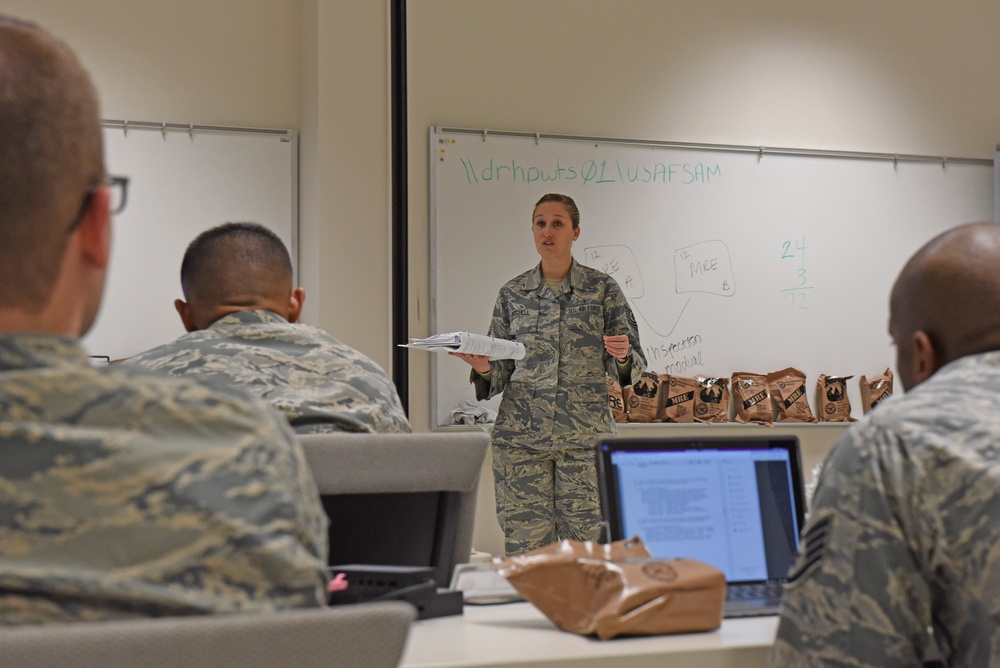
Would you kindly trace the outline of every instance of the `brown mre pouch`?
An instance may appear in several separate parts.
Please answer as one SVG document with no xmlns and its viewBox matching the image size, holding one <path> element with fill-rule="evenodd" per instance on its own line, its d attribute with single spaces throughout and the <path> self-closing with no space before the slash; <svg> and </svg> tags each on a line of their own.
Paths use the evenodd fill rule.
<svg viewBox="0 0 1000 668">
<path fill-rule="evenodd" d="M 723 572 L 702 562 L 689 559 L 653 559 L 638 537 L 609 544 L 564 540 L 527 553 L 506 558 L 495 567 L 524 598 L 533 604 L 560 629 L 584 635 L 597 635 L 602 641 L 621 635 L 647 635 L 706 631 L 720 628 L 726 585 Z"/>
<path fill-rule="evenodd" d="M 767 374 L 768 386 L 777 409 L 777 422 L 817 422 L 808 403 L 808 394 L 806 390 L 806 377 L 804 373 L 794 368 L 787 368 Z"/>
<path fill-rule="evenodd" d="M 864 374 L 860 378 L 860 385 L 863 413 L 867 414 L 879 403 L 892 395 L 893 387 L 893 372 L 887 367 L 886 371 L 882 374 L 871 378 L 870 381 Z"/>
<path fill-rule="evenodd" d="M 681 376 L 667 375 L 661 375 L 661 391 L 664 395 L 663 421 L 677 423 L 694 423 L 694 411 L 696 397 L 700 386 L 696 379 Z"/>
<path fill-rule="evenodd" d="M 609 402 L 614 422 L 623 423 L 627 421 L 626 403 L 627 398 L 618 381 L 610 375 L 606 375 L 606 380 Z"/>
<path fill-rule="evenodd" d="M 694 408 L 694 421 L 705 423 L 718 422 L 728 422 L 729 408 L 729 378 L 713 378 L 701 376 L 694 376 L 699 386 Z"/>
<path fill-rule="evenodd" d="M 662 414 L 664 397 L 661 387 L 661 378 L 655 373 L 646 371 L 642 373 L 638 381 L 632 385 L 628 403 L 629 422 L 657 422 L 662 420 Z"/>
<path fill-rule="evenodd" d="M 820 374 L 817 381 L 816 390 L 817 414 L 820 421 L 825 422 L 851 422 L 856 420 L 851 415 L 851 406 L 847 391 L 846 381 L 854 376 L 828 376 L 824 374 Z"/>
<path fill-rule="evenodd" d="M 773 409 L 766 376 L 747 372 L 734 372 L 731 377 L 731 389 L 736 410 L 735 421 L 741 423 L 754 422 L 771 426 L 773 417 Z"/>
</svg>

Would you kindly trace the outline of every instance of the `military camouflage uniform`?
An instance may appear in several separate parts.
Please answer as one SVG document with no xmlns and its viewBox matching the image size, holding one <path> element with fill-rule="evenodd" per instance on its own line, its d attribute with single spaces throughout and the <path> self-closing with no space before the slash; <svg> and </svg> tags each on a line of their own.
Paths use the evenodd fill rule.
<svg viewBox="0 0 1000 668">
<path fill-rule="evenodd" d="M 410 432 L 410 426 L 393 383 L 382 369 L 370 358 L 342 343 L 321 329 L 307 325 L 289 323 L 276 313 L 262 310 L 236 312 L 219 319 L 206 329 L 186 334 L 172 342 L 130 358 L 127 363 L 177 376 L 195 375 L 220 385 L 235 385 L 262 398 L 284 412 L 296 433 L 340 432 Z"/>
<path fill-rule="evenodd" d="M 610 409 L 605 374 L 619 375 L 617 361 L 605 351 L 603 335 L 629 335 L 632 382 L 637 379 L 647 364 L 638 339 L 637 325 L 621 289 L 612 277 L 575 262 L 555 295 L 542 278 L 540 265 L 512 279 L 500 289 L 493 313 L 490 335 L 523 342 L 527 351 L 523 360 L 492 360 L 489 383 L 473 371 L 472 376 L 478 400 L 504 393 L 492 434 L 492 448 L 498 519 L 505 534 L 508 555 L 534 549 L 564 538 L 595 541 L 599 536 L 601 520 L 593 444 L 598 435 L 617 431 Z"/>
<path fill-rule="evenodd" d="M 927 629 L 932 626 L 947 666 L 1000 666 L 1000 351 L 962 358 L 946 366 L 904 395 L 884 402 L 840 439 L 824 466 L 796 562 L 791 569 L 772 661 L 773 666 L 918 666 L 935 651 Z"/>
<path fill-rule="evenodd" d="M 252 612 L 324 605 L 327 549 L 326 519 L 301 449 L 281 415 L 254 398 L 221 393 L 195 381 L 163 377 L 119 366 L 91 367 L 84 351 L 73 339 L 39 335 L 0 335 L 0 624 L 12 624 L 209 613 Z"/>
</svg>

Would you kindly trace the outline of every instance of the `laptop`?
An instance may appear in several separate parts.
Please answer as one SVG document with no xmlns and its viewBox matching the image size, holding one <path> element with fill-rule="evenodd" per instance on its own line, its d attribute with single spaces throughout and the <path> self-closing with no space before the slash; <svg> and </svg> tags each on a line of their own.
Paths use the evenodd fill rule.
<svg viewBox="0 0 1000 668">
<path fill-rule="evenodd" d="M 727 598 L 722 615 L 728 618 L 777 614 L 785 579 L 796 553 L 805 510 L 798 437 L 772 436 L 681 437 L 605 437 L 597 442 L 597 465 L 603 517 L 610 542 L 638 535 L 655 558 L 693 558 L 716 567 L 727 576 Z"/>
</svg>

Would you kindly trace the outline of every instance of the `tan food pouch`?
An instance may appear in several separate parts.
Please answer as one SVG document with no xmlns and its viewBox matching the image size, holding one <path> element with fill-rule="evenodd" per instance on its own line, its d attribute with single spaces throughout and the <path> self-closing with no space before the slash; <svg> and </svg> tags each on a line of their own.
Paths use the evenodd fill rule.
<svg viewBox="0 0 1000 668">
<path fill-rule="evenodd" d="M 609 403 L 614 421 L 620 423 L 627 422 L 626 398 L 618 381 L 610 375 L 606 375 L 606 380 Z"/>
<path fill-rule="evenodd" d="M 729 378 L 713 378 L 696 375 L 695 379 L 698 383 L 698 390 L 694 407 L 694 417 L 695 421 L 706 423 L 717 422 L 728 422 L 729 408 Z"/>
<path fill-rule="evenodd" d="M 767 375 L 768 386 L 777 409 L 777 422 L 817 422 L 809 406 L 806 388 L 806 374 L 794 368 L 787 368 L 779 371 L 772 372 Z"/>
<path fill-rule="evenodd" d="M 661 375 L 661 390 L 664 394 L 663 420 L 667 422 L 678 423 L 689 423 L 694 422 L 694 415 L 695 401 L 700 386 L 696 379 L 681 376 Z"/>
<path fill-rule="evenodd" d="M 720 627 L 726 586 L 722 571 L 699 561 L 688 559 L 652 559 L 639 537 L 609 544 L 564 540 L 524 554 L 506 558 L 494 566 L 525 599 L 533 604 L 560 629 L 584 635 L 597 635 L 602 641 L 621 635 L 650 635 L 714 630 Z"/>
<path fill-rule="evenodd" d="M 637 382 L 632 385 L 628 404 L 629 422 L 657 422 L 662 420 L 662 415 L 664 396 L 662 391 L 660 377 L 654 372 L 643 372 Z"/>
<path fill-rule="evenodd" d="M 822 373 L 818 378 L 816 388 L 816 403 L 819 420 L 825 422 L 851 422 L 856 420 L 851 415 L 851 406 L 847 391 L 846 381 L 854 376 L 828 376 Z"/>
<path fill-rule="evenodd" d="M 876 376 L 869 380 L 864 374 L 860 378 L 860 385 L 863 413 L 867 414 L 879 403 L 892 395 L 893 385 L 893 373 L 888 367 L 884 374 Z"/>
<path fill-rule="evenodd" d="M 766 376 L 747 372 L 733 372 L 731 379 L 731 387 L 736 410 L 735 421 L 741 423 L 755 422 L 771 426 L 773 417 L 773 409 Z"/>
</svg>

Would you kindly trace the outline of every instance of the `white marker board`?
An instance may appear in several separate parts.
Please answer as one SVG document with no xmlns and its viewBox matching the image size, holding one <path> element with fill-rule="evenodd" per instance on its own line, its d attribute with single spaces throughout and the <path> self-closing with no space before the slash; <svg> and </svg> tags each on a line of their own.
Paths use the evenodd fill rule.
<svg viewBox="0 0 1000 668">
<path fill-rule="evenodd" d="M 170 341 L 185 332 L 172 302 L 181 296 L 179 276 L 184 250 L 199 232 L 226 222 L 239 221 L 257 222 L 275 231 L 289 249 L 295 266 L 297 234 L 297 150 L 295 133 L 270 131 L 256 132 L 162 131 L 139 128 L 104 128 L 107 172 L 130 177 L 127 208 L 114 219 L 112 258 L 102 308 L 95 325 L 82 342 L 91 354 L 120 359 Z"/>
<path fill-rule="evenodd" d="M 581 211 L 581 233 L 573 248 L 576 260 L 614 275 L 633 306 L 650 370 L 686 375 L 730 376 L 734 371 L 765 373 L 791 366 L 806 372 L 811 404 L 817 375 L 854 375 L 849 387 L 855 417 L 862 415 L 857 384 L 860 375 L 876 375 L 895 363 L 887 328 L 889 289 L 904 261 L 930 237 L 959 223 L 994 218 L 994 178 L 992 165 L 871 160 L 676 149 L 612 143 L 450 132 L 430 129 L 432 293 L 432 330 L 486 332 L 498 289 L 504 282 L 538 263 L 529 223 L 534 203 L 548 191 L 573 196 Z M 452 407 L 475 397 L 468 379 L 469 367 L 455 358 L 437 354 L 433 361 L 433 418 L 438 425 L 450 424 Z"/>
</svg>

